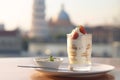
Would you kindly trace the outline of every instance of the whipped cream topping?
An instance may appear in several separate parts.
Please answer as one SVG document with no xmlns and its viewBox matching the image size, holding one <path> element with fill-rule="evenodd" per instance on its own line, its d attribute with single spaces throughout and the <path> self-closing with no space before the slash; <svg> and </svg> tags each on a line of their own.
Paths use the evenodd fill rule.
<svg viewBox="0 0 120 80">
<path fill-rule="evenodd" d="M 82 36 L 87 34 L 83 26 L 81 25 L 72 30 L 72 32 L 70 34 L 73 40 L 74 39 L 75 40 L 81 37 Z"/>
</svg>

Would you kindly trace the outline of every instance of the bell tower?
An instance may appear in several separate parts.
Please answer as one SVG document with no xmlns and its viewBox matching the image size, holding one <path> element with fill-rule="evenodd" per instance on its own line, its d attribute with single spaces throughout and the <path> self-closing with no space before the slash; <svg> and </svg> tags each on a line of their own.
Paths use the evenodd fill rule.
<svg viewBox="0 0 120 80">
<path fill-rule="evenodd" d="M 45 0 L 33 0 L 34 2 L 33 3 L 33 7 L 32 20 L 31 31 L 31 35 L 30 36 L 34 38 L 44 39 L 44 38 L 48 36 L 48 28 L 47 24 L 45 20 Z"/>
</svg>

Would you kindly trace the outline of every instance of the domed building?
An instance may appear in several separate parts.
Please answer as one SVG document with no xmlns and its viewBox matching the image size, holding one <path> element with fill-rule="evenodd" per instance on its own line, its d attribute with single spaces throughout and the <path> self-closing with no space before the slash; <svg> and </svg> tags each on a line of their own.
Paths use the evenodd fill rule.
<svg viewBox="0 0 120 80">
<path fill-rule="evenodd" d="M 65 10 L 64 7 L 64 5 L 62 5 L 60 13 L 58 15 L 56 20 L 55 21 L 52 17 L 49 21 L 48 24 L 50 28 L 50 32 L 51 36 L 57 37 L 61 36 L 65 36 L 63 37 L 67 36 L 65 35 L 71 32 L 71 30 L 75 28 L 75 27 L 72 23 L 68 14 Z"/>
</svg>

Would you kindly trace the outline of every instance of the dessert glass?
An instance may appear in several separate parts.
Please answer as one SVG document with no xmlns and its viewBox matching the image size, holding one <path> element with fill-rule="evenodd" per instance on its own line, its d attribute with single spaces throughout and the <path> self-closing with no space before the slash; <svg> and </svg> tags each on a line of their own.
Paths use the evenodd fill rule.
<svg viewBox="0 0 120 80">
<path fill-rule="evenodd" d="M 87 34 L 79 36 L 78 39 L 72 39 L 72 36 L 69 34 L 67 34 L 67 50 L 69 62 L 69 69 L 72 70 L 74 70 L 87 71 L 91 70 L 91 62 L 92 64 L 91 59 L 92 45 L 92 34 Z"/>
</svg>

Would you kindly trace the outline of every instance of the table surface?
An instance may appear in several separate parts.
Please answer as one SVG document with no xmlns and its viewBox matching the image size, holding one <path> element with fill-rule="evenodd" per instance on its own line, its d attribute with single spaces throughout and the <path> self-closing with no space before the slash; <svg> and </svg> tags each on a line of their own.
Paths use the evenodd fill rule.
<svg viewBox="0 0 120 80">
<path fill-rule="evenodd" d="M 29 58 L 24 57 L 20 58 L 0 58 L 0 80 L 120 80 L 120 58 L 93 58 L 92 61 L 93 62 L 99 63 L 112 65 L 115 66 L 115 69 L 112 71 L 108 73 L 101 76 L 86 78 L 88 77 L 81 77 L 77 78 L 73 77 L 63 77 L 53 76 L 49 76 L 41 75 L 41 73 L 37 71 L 33 70 L 35 69 L 21 68 L 16 66 L 21 65 L 30 65 L 34 63 L 33 60 L 33 58 Z"/>
</svg>

